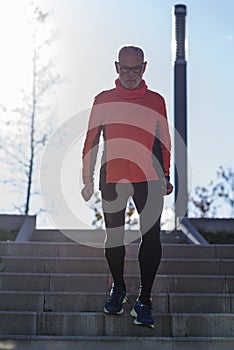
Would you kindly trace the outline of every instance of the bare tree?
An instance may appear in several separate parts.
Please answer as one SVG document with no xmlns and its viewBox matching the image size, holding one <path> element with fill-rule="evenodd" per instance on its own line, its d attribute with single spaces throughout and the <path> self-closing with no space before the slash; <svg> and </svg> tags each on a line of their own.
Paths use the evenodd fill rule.
<svg viewBox="0 0 234 350">
<path fill-rule="evenodd" d="M 103 211 L 102 213 L 101 198 L 100 191 L 96 191 L 94 194 L 94 199 L 93 203 L 89 205 L 91 209 L 92 209 L 94 214 L 94 218 L 92 222 L 92 226 L 96 228 L 103 228 L 104 224 Z M 125 224 L 127 229 L 133 229 L 137 228 L 138 222 L 139 224 L 138 216 L 137 212 L 132 200 L 130 199 L 129 199 L 126 210 L 125 215 Z"/>
<path fill-rule="evenodd" d="M 230 216 L 234 217 L 234 171 L 230 168 L 224 169 L 226 168 L 220 167 L 219 168 L 217 172 L 217 178 L 218 180 L 216 184 L 213 189 L 213 191 L 214 195 L 223 200 L 228 206 L 231 210 Z"/>
<path fill-rule="evenodd" d="M 190 198 L 190 204 L 195 208 L 194 215 L 203 218 L 213 216 L 215 216 L 216 210 L 214 206 L 213 190 L 212 189 L 209 184 L 209 186 L 207 187 L 201 186 L 197 186 L 194 191 L 194 193 Z"/>
<path fill-rule="evenodd" d="M 231 168 L 225 169 L 224 167 L 220 166 L 217 171 L 216 175 L 216 179 L 211 181 L 207 187 L 201 186 L 196 186 L 194 193 L 190 198 L 190 204 L 191 210 L 196 216 L 201 217 L 218 217 L 225 216 L 234 217 L 234 172 Z"/>
<path fill-rule="evenodd" d="M 20 204 L 14 204 L 14 208 L 25 214 L 29 214 L 32 194 L 32 190 L 36 166 L 39 159 L 39 155 L 52 132 L 53 127 L 52 122 L 48 120 L 48 112 L 51 112 L 50 108 L 46 105 L 49 92 L 54 85 L 62 81 L 60 76 L 55 73 L 55 60 L 49 57 L 49 49 L 55 41 L 57 34 L 56 32 L 49 32 L 47 27 L 51 18 L 51 12 L 44 12 L 38 7 L 32 4 L 32 10 L 31 14 L 27 20 L 29 29 L 32 35 L 32 64 L 30 68 L 32 85 L 30 91 L 21 90 L 22 96 L 22 104 L 11 111 L 11 118 L 5 118 L 4 130 L 7 130 L 1 140 L 0 144 L 0 148 L 6 162 L 11 170 L 11 176 L 1 182 L 12 185 L 18 193 L 23 191 L 25 199 L 22 198 Z M 2 112 L 7 113 L 6 107 L 2 106 Z M 35 193 L 39 193 L 36 188 Z"/>
</svg>

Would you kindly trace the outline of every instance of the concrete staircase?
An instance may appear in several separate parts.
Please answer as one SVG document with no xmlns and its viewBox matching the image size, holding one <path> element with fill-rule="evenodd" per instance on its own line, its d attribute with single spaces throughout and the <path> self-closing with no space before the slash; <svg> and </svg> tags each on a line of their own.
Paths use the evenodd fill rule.
<svg viewBox="0 0 234 350">
<path fill-rule="evenodd" d="M 114 349 L 143 350 L 202 350 L 234 350 L 234 246 L 214 245 L 163 244 L 163 258 L 153 291 L 155 326 L 154 330 L 133 325 L 132 319 L 129 313 L 131 306 L 125 303 L 125 313 L 121 316 L 108 316 L 102 312 L 111 280 L 103 254 L 103 249 L 67 241 L 57 242 L 36 241 L 41 232 L 35 232 L 31 242 L 0 242 L 0 349 L 33 350 L 74 350 L 86 348 L 86 350 L 110 350 Z M 139 276 L 137 257 L 138 243 L 127 244 L 125 273 L 129 297 L 133 305 L 138 290 Z M 51 231 L 50 239 L 54 239 Z"/>
</svg>

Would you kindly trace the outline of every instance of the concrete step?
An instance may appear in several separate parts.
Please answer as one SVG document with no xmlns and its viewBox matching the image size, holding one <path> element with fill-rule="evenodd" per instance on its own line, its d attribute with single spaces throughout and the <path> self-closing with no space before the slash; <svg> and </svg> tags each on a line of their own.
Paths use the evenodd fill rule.
<svg viewBox="0 0 234 350">
<path fill-rule="evenodd" d="M 102 246 L 105 239 L 105 231 L 100 229 L 86 230 L 64 229 L 60 230 L 56 229 L 38 229 L 33 232 L 33 234 L 30 241 L 45 242 L 78 242 L 82 244 L 89 244 L 95 246 Z M 174 231 L 161 231 L 161 239 L 163 243 L 187 244 L 188 241 L 182 232 L 178 230 Z M 126 230 L 125 238 L 127 243 L 132 242 L 140 238 L 140 232 L 137 230 Z"/>
<path fill-rule="evenodd" d="M 107 298 L 108 293 L 98 292 L 100 293 L 74 292 L 50 292 L 12 291 L 0 291 L 0 311 L 33 311 L 42 312 L 46 311 L 51 312 L 99 312 L 103 310 L 103 307 Z M 234 294 L 222 294 L 190 293 L 171 293 L 169 294 L 163 293 L 152 294 L 153 302 L 153 313 L 215 313 L 234 313 Z M 130 302 L 124 305 L 125 309 L 129 309 L 133 306 L 138 293 L 129 291 L 128 295 Z"/>
<path fill-rule="evenodd" d="M 139 337 L 143 336 L 154 337 L 158 336 L 163 337 L 232 337 L 234 326 L 234 314 L 206 314 L 202 313 L 192 314 L 157 314 L 155 317 L 155 328 L 151 329 L 137 326 L 133 324 L 133 319 L 127 312 L 120 316 L 114 316 L 106 315 L 102 312 L 93 312 L 63 313 L 45 312 L 41 313 L 33 312 L 20 312 L 0 311 L 0 335 L 42 335 L 65 336 L 132 336 Z"/>
<path fill-rule="evenodd" d="M 30 241 L 41 242 L 73 242 L 75 241 L 61 232 L 63 231 L 55 230 L 35 230 L 30 240 Z"/>
<path fill-rule="evenodd" d="M 52 257 L 50 256 L 59 257 L 103 257 L 103 249 L 88 246 L 70 242 L 58 242 L 54 243 L 44 242 L 0 242 L 0 256 L 27 256 Z M 163 244 L 163 258 L 179 258 L 212 259 L 234 259 L 234 245 L 209 245 L 205 246 L 201 245 Z M 140 244 L 133 243 L 126 245 L 126 257 L 132 257 L 136 258 L 139 245 Z"/>
<path fill-rule="evenodd" d="M 105 257 L 89 257 L 87 260 L 82 257 L 22 257 L 2 256 L 0 259 L 0 272 L 10 272 L 55 273 L 108 273 L 109 270 L 106 261 Z M 234 275 L 234 259 L 193 259 L 163 258 L 158 271 L 159 274 L 177 274 L 204 275 Z M 127 258 L 125 262 L 125 272 L 130 274 L 139 273 L 139 266 L 138 259 Z"/>
<path fill-rule="evenodd" d="M 37 291 L 54 291 L 83 292 L 104 292 L 110 287 L 111 281 L 110 275 L 104 274 L 63 274 L 59 273 L 55 274 L 37 273 L 24 273 L 4 272 L 0 274 L 0 290 L 14 290 Z M 156 293 L 219 293 L 230 294 L 234 293 L 234 276 L 227 276 L 193 275 L 157 275 L 152 291 Z M 137 291 L 139 286 L 139 277 L 135 275 L 126 274 L 125 279 L 128 290 Z"/>
<path fill-rule="evenodd" d="M 89 336 L 68 336 L 64 337 L 60 336 L 17 336 L 0 336 L 0 342 L 2 346 L 2 349 L 27 350 L 85 350 L 111 350 L 153 350 L 157 349 L 162 350 L 234 350 L 234 337 L 148 337 L 144 336 L 138 337 L 99 336 L 101 337 Z"/>
</svg>

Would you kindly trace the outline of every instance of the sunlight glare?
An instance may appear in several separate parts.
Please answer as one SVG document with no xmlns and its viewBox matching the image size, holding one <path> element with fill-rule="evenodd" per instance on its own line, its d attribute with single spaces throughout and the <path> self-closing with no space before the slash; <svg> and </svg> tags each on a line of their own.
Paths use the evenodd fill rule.
<svg viewBox="0 0 234 350">
<path fill-rule="evenodd" d="M 34 5 L 28 0 L 17 1 L 17 0 L 0 1 L 0 35 L 1 47 L 0 70 L 0 75 L 1 103 L 5 106 L 12 107 L 19 106 L 20 100 L 22 97 L 21 90 L 31 91 L 32 81 L 32 73 L 33 37 L 32 28 L 27 18 L 35 7 L 41 5 L 39 1 Z M 44 40 L 45 33 L 39 32 L 39 40 Z M 46 53 L 47 58 L 50 53 Z"/>
<path fill-rule="evenodd" d="M 14 1 L 10 0 L 11 1 L 5 1 L 0 3 L 0 38 L 2 49 L 0 64 L 0 71 L 1 81 L 0 79 L 1 97 L 2 103 L 9 105 L 13 101 L 17 101 L 19 97 L 20 88 L 28 88 L 31 83 L 30 74 L 28 74 L 29 69 L 28 68 L 31 63 L 32 52 L 31 47 L 31 36 L 27 25 L 24 20 L 24 9 L 23 2 Z"/>
</svg>

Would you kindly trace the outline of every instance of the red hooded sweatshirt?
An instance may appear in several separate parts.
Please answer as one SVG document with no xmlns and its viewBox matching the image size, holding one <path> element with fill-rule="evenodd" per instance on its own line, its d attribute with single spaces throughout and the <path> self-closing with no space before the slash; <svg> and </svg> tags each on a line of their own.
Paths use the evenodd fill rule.
<svg viewBox="0 0 234 350">
<path fill-rule="evenodd" d="M 143 79 L 138 89 L 130 90 L 123 88 L 118 78 L 115 83 L 116 87 L 108 91 L 104 91 L 95 97 L 89 121 L 88 129 L 83 150 L 83 181 L 85 185 L 93 180 L 93 176 L 101 133 L 102 134 L 104 147 L 102 159 L 100 189 L 104 183 L 130 182 L 133 183 L 156 180 L 159 180 L 163 175 L 168 177 L 170 172 L 170 158 L 171 142 L 168 127 L 165 103 L 164 98 L 159 94 L 148 89 Z"/>
</svg>

